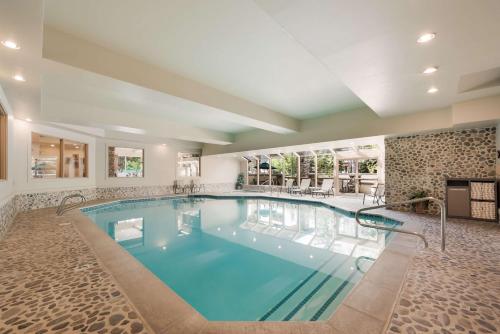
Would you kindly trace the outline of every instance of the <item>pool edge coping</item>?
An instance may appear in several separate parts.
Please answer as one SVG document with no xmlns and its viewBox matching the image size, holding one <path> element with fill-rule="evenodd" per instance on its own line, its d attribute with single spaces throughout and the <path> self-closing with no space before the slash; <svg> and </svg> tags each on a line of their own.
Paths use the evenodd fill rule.
<svg viewBox="0 0 500 334">
<path fill-rule="evenodd" d="M 281 333 L 287 330 L 292 331 L 298 330 L 302 333 L 317 333 L 323 329 L 329 333 L 360 333 L 360 325 L 368 325 L 371 333 L 384 333 L 390 323 L 392 313 L 406 278 L 406 274 L 410 263 L 417 250 L 419 242 L 416 238 L 396 234 L 364 276 L 346 296 L 328 320 L 318 321 L 258 322 L 242 321 L 209 321 L 118 244 L 96 225 L 80 210 L 107 204 L 156 199 L 183 198 L 187 195 L 171 195 L 99 201 L 100 203 L 72 210 L 66 215 L 74 219 L 73 224 L 92 250 L 103 267 L 107 269 L 120 286 L 127 297 L 141 315 L 147 325 L 155 333 L 171 332 L 188 333 L 242 333 L 251 328 L 254 332 Z M 263 194 L 208 193 L 195 196 L 208 196 L 212 198 L 257 197 L 273 199 L 280 198 Z M 354 211 L 336 206 L 317 199 L 296 199 L 302 202 L 317 203 L 351 213 Z M 403 223 L 414 230 L 423 230 L 423 225 L 412 220 Z M 389 270 L 399 276 L 396 280 L 387 281 L 383 274 Z M 378 213 L 374 213 L 370 215 L 398 221 L 400 220 Z M 366 293 L 374 290 L 383 294 Z M 373 314 L 370 310 L 380 310 Z M 367 303 L 370 297 L 376 298 Z"/>
</svg>

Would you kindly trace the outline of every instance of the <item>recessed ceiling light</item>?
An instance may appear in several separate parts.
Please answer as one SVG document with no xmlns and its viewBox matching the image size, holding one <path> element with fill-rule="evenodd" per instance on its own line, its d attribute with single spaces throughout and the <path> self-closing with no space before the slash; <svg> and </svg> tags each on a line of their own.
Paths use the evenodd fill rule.
<svg viewBox="0 0 500 334">
<path fill-rule="evenodd" d="M 430 87 L 427 91 L 427 93 L 433 94 L 438 92 L 438 88 L 434 87 Z"/>
<path fill-rule="evenodd" d="M 76 149 L 80 148 L 78 147 L 80 146 L 75 146 Z"/>
<path fill-rule="evenodd" d="M 55 147 L 55 144 L 50 144 L 50 147 Z"/>
<path fill-rule="evenodd" d="M 11 40 L 6 40 L 1 42 L 4 46 L 10 49 L 19 50 L 20 48 L 20 46 L 15 42 Z"/>
<path fill-rule="evenodd" d="M 26 118 L 25 121 L 30 122 L 32 122 L 32 119 L 28 118 Z"/>
<path fill-rule="evenodd" d="M 24 77 L 22 75 L 18 74 L 14 76 L 13 79 L 20 82 L 24 82 L 26 81 Z"/>
<path fill-rule="evenodd" d="M 426 43 L 432 40 L 436 37 L 436 34 L 434 33 L 427 33 L 420 35 L 418 39 L 417 40 L 418 43 Z"/>
<path fill-rule="evenodd" d="M 438 69 L 437 67 L 431 66 L 433 67 L 428 67 L 424 69 L 423 74 L 430 74 L 435 73 Z"/>
</svg>

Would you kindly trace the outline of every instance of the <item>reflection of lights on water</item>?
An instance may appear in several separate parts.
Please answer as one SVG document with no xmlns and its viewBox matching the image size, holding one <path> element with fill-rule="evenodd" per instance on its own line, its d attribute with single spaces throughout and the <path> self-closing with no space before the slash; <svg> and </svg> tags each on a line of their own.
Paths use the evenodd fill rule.
<svg viewBox="0 0 500 334">
<path fill-rule="evenodd" d="M 162 250 L 166 250 L 167 248 L 167 246 L 165 245 L 161 247 Z"/>
<path fill-rule="evenodd" d="M 236 236 L 237 232 L 236 234 L 236 231 L 233 231 L 232 234 L 234 236 Z"/>
<path fill-rule="evenodd" d="M 252 241 L 255 242 L 257 241 L 256 237 L 253 237 Z"/>
<path fill-rule="evenodd" d="M 315 257 L 311 254 L 310 256 L 309 254 L 309 258 L 312 259 Z"/>
<path fill-rule="evenodd" d="M 353 269 L 354 271 L 354 267 L 350 267 L 351 272 Z"/>
<path fill-rule="evenodd" d="M 278 249 L 281 249 L 283 247 L 280 245 L 278 245 Z"/>
<path fill-rule="evenodd" d="M 221 231 L 221 228 L 219 227 L 217 227 L 217 231 Z"/>
</svg>

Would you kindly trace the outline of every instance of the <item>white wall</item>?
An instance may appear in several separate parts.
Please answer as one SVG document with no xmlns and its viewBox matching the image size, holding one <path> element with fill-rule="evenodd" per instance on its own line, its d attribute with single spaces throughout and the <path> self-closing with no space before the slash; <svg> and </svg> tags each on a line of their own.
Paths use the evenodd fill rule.
<svg viewBox="0 0 500 334">
<path fill-rule="evenodd" d="M 14 149 L 14 124 L 13 113 L 3 91 L 2 87 L 0 85 L 0 102 L 8 116 L 8 146 L 7 151 L 8 157 L 7 176 L 7 180 L 0 180 L 0 205 L 10 198 L 14 193 L 14 165 L 13 158 L 16 153 Z"/>
<path fill-rule="evenodd" d="M 194 149 L 173 145 L 151 144 L 96 138 L 71 131 L 38 124 L 29 123 L 21 120 L 11 120 L 12 129 L 9 133 L 11 137 L 9 155 L 9 180 L 0 182 L 1 200 L 8 197 L 15 192 L 20 193 L 25 193 L 79 189 L 95 187 L 116 187 L 141 186 L 172 185 L 176 177 L 177 152 L 190 152 Z M 89 178 L 32 179 L 30 174 L 31 156 L 31 132 L 35 132 L 46 135 L 73 140 L 88 144 L 89 160 Z M 145 156 L 145 169 L 143 178 L 115 178 L 107 176 L 107 149 L 109 145 L 126 147 L 143 148 Z M 239 172 L 239 161 L 234 158 L 202 157 L 201 168 L 201 182 L 206 184 L 221 183 L 234 183 Z"/>
<path fill-rule="evenodd" d="M 217 183 L 236 183 L 237 176 L 240 172 L 240 159 L 236 158 L 226 157 L 203 156 L 201 160 L 201 179 L 202 183 L 208 184 Z"/>
<path fill-rule="evenodd" d="M 138 186 L 172 185 L 176 177 L 177 156 L 178 152 L 193 152 L 193 149 L 185 148 L 171 144 L 164 145 L 158 144 L 143 144 L 132 142 L 120 141 L 104 139 L 98 139 L 96 149 L 96 186 L 101 187 Z M 107 146 L 114 146 L 140 148 L 144 149 L 145 159 L 145 169 L 143 178 L 116 178 L 107 176 Z M 201 182 L 206 184 L 221 183 L 229 183 L 236 182 L 236 178 L 240 170 L 238 159 L 232 158 L 222 158 L 212 156 L 201 158 Z"/>
<path fill-rule="evenodd" d="M 72 131 L 46 125 L 36 124 L 12 118 L 13 113 L 3 91 L 0 86 L 0 102 L 9 116 L 8 125 L 8 163 L 7 180 L 0 180 L 0 204 L 8 200 L 17 193 L 27 193 L 90 188 L 95 187 L 142 186 L 167 185 L 172 185 L 176 177 L 177 152 L 192 152 L 194 147 L 184 147 L 180 144 L 145 144 L 134 142 L 120 141 L 98 138 Z M 88 144 L 88 178 L 31 179 L 31 132 L 35 132 L 45 135 L 72 140 Z M 145 152 L 145 178 L 107 178 L 107 145 L 144 148 Z M 206 184 L 221 183 L 234 183 L 240 170 L 238 159 L 234 158 L 202 157 L 201 166 L 201 182 Z"/>
<path fill-rule="evenodd" d="M 43 125 L 30 123 L 20 120 L 14 120 L 15 154 L 10 158 L 13 160 L 15 168 L 15 188 L 17 193 L 46 192 L 44 191 L 65 190 L 78 189 L 95 187 L 95 155 L 96 141 L 93 137 L 70 131 Z M 72 140 L 88 144 L 88 169 L 88 177 L 82 178 L 32 179 L 31 174 L 31 133 L 33 132 L 50 136 Z"/>
</svg>

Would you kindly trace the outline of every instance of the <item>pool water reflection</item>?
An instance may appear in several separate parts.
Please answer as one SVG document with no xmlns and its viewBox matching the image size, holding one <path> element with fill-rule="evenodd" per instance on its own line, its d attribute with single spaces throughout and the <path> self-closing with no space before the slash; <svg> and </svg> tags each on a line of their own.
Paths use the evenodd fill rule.
<svg viewBox="0 0 500 334">
<path fill-rule="evenodd" d="M 209 320 L 258 320 L 262 321 L 291 320 L 320 320 L 329 317 L 345 296 L 384 249 L 389 233 L 357 225 L 353 217 L 342 212 L 321 206 L 281 200 L 257 199 L 219 199 L 198 197 L 143 201 L 131 201 L 83 210 L 96 224 L 185 300 Z M 376 223 L 393 225 L 397 222 L 377 219 Z"/>
</svg>

